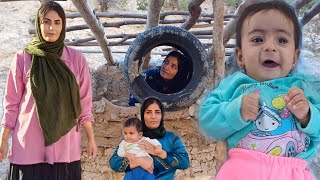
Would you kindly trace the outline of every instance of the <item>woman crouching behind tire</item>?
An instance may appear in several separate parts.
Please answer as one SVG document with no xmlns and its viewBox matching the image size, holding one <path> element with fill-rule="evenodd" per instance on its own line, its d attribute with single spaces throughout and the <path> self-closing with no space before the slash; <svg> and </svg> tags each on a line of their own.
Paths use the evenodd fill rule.
<svg viewBox="0 0 320 180">
<path fill-rule="evenodd" d="M 154 90 L 160 93 L 167 94 L 177 93 L 183 89 L 188 83 L 191 77 L 190 78 L 189 66 L 185 56 L 177 51 L 171 51 L 164 59 L 160 68 L 154 68 L 148 69 L 144 71 L 145 79 L 146 83 Z M 134 106 L 138 102 L 131 94 L 128 103 L 130 106 Z"/>
</svg>

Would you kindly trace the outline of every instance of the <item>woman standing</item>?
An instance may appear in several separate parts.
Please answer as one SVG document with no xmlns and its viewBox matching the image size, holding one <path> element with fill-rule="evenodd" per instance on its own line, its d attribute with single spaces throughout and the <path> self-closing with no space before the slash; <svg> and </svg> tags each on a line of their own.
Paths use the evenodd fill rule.
<svg viewBox="0 0 320 180">
<path fill-rule="evenodd" d="M 4 96 L 4 113 L 2 123 L 2 129 L 0 145 L 0 161 L 6 158 L 8 149 L 8 138 L 11 131 L 12 133 L 12 148 L 9 154 L 10 167 L 9 171 L 8 178 L 14 180 L 18 179 L 47 180 L 70 179 L 81 180 L 81 135 L 78 127 L 83 126 L 88 138 L 88 157 L 95 157 L 97 150 L 92 128 L 93 116 L 91 112 L 92 106 L 91 81 L 87 63 L 81 53 L 64 45 L 66 21 L 64 10 L 57 2 L 49 2 L 42 5 L 38 10 L 35 21 L 36 32 L 36 36 L 27 46 L 23 51 L 19 51 L 14 58 L 9 72 L 7 84 Z"/>
<path fill-rule="evenodd" d="M 145 100 L 141 107 L 141 118 L 143 125 L 143 136 L 148 137 L 152 139 L 157 139 L 161 144 L 164 151 L 159 154 L 155 153 L 155 147 L 149 143 L 145 141 L 139 143 L 139 147 L 143 148 L 147 152 L 153 157 L 154 167 L 151 160 L 151 162 L 144 159 L 136 157 L 134 160 L 130 160 L 118 156 L 117 153 L 118 147 L 114 152 L 109 162 L 112 169 L 117 172 L 127 172 L 136 167 L 140 167 L 150 172 L 154 171 L 153 172 L 157 180 L 161 180 L 174 179 L 174 175 L 177 169 L 187 169 L 190 163 L 188 154 L 186 149 L 182 141 L 178 135 L 173 132 L 167 131 L 164 126 L 164 110 L 161 101 L 154 97 L 150 97 Z"/>
</svg>

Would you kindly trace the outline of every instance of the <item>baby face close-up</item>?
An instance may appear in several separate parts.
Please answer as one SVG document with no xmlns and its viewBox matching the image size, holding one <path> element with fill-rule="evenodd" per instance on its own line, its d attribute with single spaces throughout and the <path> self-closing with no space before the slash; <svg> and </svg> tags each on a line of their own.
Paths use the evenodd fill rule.
<svg viewBox="0 0 320 180">
<path fill-rule="evenodd" d="M 253 15 L 247 17 L 242 25 L 241 42 L 242 48 L 236 48 L 237 61 L 239 66 L 245 71 L 248 76 L 260 82 L 283 77 L 286 77 L 295 66 L 297 62 L 300 52 L 300 50 L 295 48 L 294 29 L 293 22 L 278 10 L 267 10 L 265 11 L 261 11 Z"/>
</svg>

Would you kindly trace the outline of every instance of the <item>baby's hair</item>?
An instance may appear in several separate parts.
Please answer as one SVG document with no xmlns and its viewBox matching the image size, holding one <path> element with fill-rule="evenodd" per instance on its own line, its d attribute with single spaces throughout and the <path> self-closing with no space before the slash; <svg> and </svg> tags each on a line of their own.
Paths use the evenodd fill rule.
<svg viewBox="0 0 320 180">
<path fill-rule="evenodd" d="M 142 121 L 141 123 L 140 119 L 136 118 L 130 118 L 126 120 L 123 124 L 123 128 L 128 127 L 135 127 L 139 133 L 142 132 Z"/>
<path fill-rule="evenodd" d="M 252 16 L 257 13 L 263 11 L 265 12 L 271 10 L 275 10 L 279 11 L 286 17 L 292 21 L 294 27 L 294 31 L 295 49 L 299 49 L 301 46 L 301 42 L 302 36 L 301 27 L 298 19 L 295 13 L 295 11 L 293 7 L 285 2 L 284 1 L 274 0 L 275 1 L 271 1 L 256 3 L 251 5 L 246 8 L 240 16 L 237 23 L 236 30 L 236 46 L 240 48 L 241 50 L 241 41 L 242 27 L 244 22 L 247 18 Z"/>
</svg>

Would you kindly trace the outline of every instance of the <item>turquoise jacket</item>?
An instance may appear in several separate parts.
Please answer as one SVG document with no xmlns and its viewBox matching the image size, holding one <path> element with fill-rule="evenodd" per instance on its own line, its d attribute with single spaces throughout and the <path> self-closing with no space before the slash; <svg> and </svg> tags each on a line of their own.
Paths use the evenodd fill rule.
<svg viewBox="0 0 320 180">
<path fill-rule="evenodd" d="M 279 156 L 291 157 L 295 157 L 303 159 L 308 159 L 313 156 L 316 152 L 320 134 L 320 81 L 312 77 L 296 73 L 283 78 L 276 79 L 263 82 L 259 82 L 249 77 L 241 72 L 237 72 L 222 80 L 218 87 L 211 92 L 201 106 L 199 113 L 199 121 L 201 129 L 208 135 L 220 140 L 227 139 L 228 149 L 233 148 L 242 148 Z M 283 97 L 292 86 L 296 86 L 303 90 L 309 102 L 311 115 L 309 123 L 304 129 L 299 122 L 288 109 L 284 101 Z M 252 121 L 243 121 L 241 114 L 242 95 L 253 93 L 259 94 L 259 101 L 260 107 L 257 118 Z"/>
<path fill-rule="evenodd" d="M 174 180 L 174 175 L 177 169 L 186 169 L 189 167 L 190 163 L 189 157 L 186 149 L 182 141 L 178 135 L 172 132 L 167 131 L 164 137 L 157 140 L 162 144 L 162 149 L 167 152 L 167 158 L 163 160 L 156 156 L 152 156 L 154 163 L 154 174 L 157 180 Z M 117 172 L 125 172 L 130 170 L 129 163 L 128 159 L 118 156 L 117 153 L 118 148 L 117 147 L 109 161 L 109 162 L 112 169 Z"/>
</svg>

